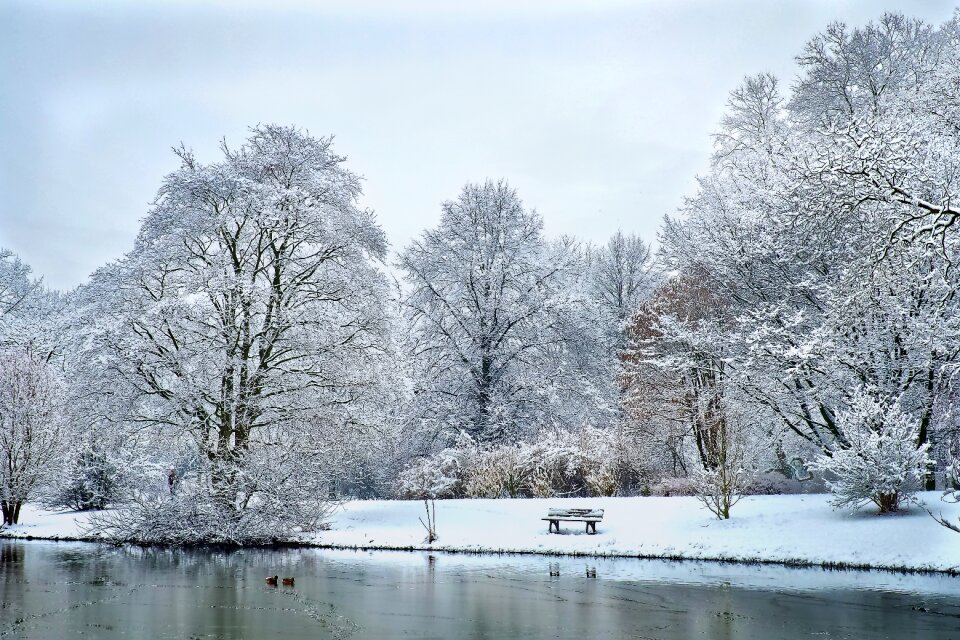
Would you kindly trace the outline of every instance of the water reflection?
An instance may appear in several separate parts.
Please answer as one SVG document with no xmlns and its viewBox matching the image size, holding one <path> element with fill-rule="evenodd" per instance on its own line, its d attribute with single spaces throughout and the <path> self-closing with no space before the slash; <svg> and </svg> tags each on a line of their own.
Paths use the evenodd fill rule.
<svg viewBox="0 0 960 640">
<path fill-rule="evenodd" d="M 960 581 L 944 577 L 646 561 L 502 556 L 342 552 L 318 550 L 191 550 L 4 541 L 0 543 L 0 637 L 33 638 L 224 638 L 513 638 L 794 638 L 819 637 L 884 638 L 954 638 L 960 625 Z M 265 576 L 296 576 L 295 587 L 268 586 Z"/>
</svg>

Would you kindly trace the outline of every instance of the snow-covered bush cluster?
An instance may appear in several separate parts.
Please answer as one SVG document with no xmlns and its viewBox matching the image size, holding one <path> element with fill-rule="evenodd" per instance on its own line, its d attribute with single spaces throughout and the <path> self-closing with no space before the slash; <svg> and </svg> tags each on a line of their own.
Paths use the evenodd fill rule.
<svg viewBox="0 0 960 640">
<path fill-rule="evenodd" d="M 576 431 L 548 430 L 532 441 L 498 445 L 480 445 L 464 434 L 455 446 L 415 460 L 401 473 L 397 489 L 400 496 L 410 498 L 430 497 L 443 498 L 472 497 L 483 498 L 575 496 L 615 496 L 628 486 L 629 479 L 639 472 L 631 467 L 631 460 L 622 454 L 622 441 L 615 430 L 585 427 Z"/>
<path fill-rule="evenodd" d="M 463 497 L 465 495 L 464 480 L 468 469 L 472 468 L 478 455 L 475 444 L 467 437 L 463 437 L 456 446 L 448 447 L 434 454 L 413 460 L 399 475 L 397 490 L 400 497 L 414 499 Z"/>
<path fill-rule="evenodd" d="M 826 480 L 843 507 L 873 502 L 883 511 L 895 510 L 916 487 L 931 489 L 959 455 L 955 383 L 960 365 L 960 208 L 960 13 L 938 28 L 894 13 L 859 28 L 831 25 L 800 52 L 800 77 L 787 90 L 769 73 L 747 78 L 733 93 L 715 137 L 715 153 L 697 191 L 662 228 L 657 258 L 641 238 L 619 232 L 602 245 L 545 235 L 542 217 L 504 180 L 469 183 L 441 208 L 439 223 L 391 255 L 375 214 L 361 207 L 361 181 L 326 139 L 293 127 L 259 125 L 239 147 L 223 146 L 219 159 L 203 163 L 185 148 L 177 149 L 180 167 L 164 178 L 132 249 L 69 294 L 51 291 L 9 250 L 0 249 L 0 497 L 7 524 L 28 499 L 79 509 L 113 509 L 99 522 L 118 539 L 184 543 L 212 540 L 236 543 L 288 538 L 320 526 L 331 502 L 344 497 L 495 497 L 695 494 L 720 518 L 747 492 L 803 491 Z"/>
</svg>

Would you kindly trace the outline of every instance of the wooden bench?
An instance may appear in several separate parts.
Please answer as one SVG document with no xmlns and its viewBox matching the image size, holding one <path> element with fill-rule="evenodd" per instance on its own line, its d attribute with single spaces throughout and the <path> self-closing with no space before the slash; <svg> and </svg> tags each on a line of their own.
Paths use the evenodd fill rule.
<svg viewBox="0 0 960 640">
<path fill-rule="evenodd" d="M 548 521 L 548 533 L 555 531 L 560 534 L 559 522 L 566 521 L 584 522 L 586 525 L 586 534 L 596 534 L 596 524 L 603 520 L 604 509 L 549 509 L 546 517 L 541 519 Z"/>
</svg>

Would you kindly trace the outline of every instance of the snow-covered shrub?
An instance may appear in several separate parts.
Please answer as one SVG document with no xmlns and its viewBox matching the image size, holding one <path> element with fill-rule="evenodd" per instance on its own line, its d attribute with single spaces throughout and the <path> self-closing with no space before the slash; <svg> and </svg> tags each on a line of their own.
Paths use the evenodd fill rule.
<svg viewBox="0 0 960 640">
<path fill-rule="evenodd" d="M 509 497 L 514 498 L 519 497 L 526 488 L 530 473 L 528 461 L 523 458 L 519 446 L 505 445 L 481 451 L 476 457 L 474 466 L 467 472 L 464 482 L 464 489 L 466 497 L 491 498 Z"/>
<path fill-rule="evenodd" d="M 400 497 L 408 499 L 455 498 L 464 496 L 464 481 L 467 470 L 475 465 L 476 447 L 469 442 L 459 442 L 458 446 L 447 448 L 432 456 L 421 457 L 410 464 L 400 474 L 397 487 Z"/>
<path fill-rule="evenodd" d="M 81 449 L 68 464 L 59 482 L 49 490 L 43 501 L 45 505 L 51 508 L 66 508 L 78 511 L 95 510 L 103 509 L 121 499 L 123 492 L 123 480 L 120 470 L 107 452 L 91 443 Z"/>
<path fill-rule="evenodd" d="M 810 468 L 824 473 L 825 480 L 834 497 L 832 503 L 835 507 L 856 509 L 870 502 L 876 504 L 881 513 L 896 511 L 904 501 L 920 486 L 930 460 L 928 456 L 928 443 L 917 447 L 918 422 L 901 409 L 897 401 L 880 398 L 877 393 L 867 389 L 860 389 L 854 395 L 848 409 L 837 416 L 837 428 L 845 435 L 847 442 L 817 458 Z"/>
<path fill-rule="evenodd" d="M 530 496 L 538 498 L 547 498 L 562 495 L 558 487 L 562 486 L 562 476 L 556 473 L 555 469 L 545 465 L 539 465 L 532 470 L 529 477 L 527 486 Z"/>
<path fill-rule="evenodd" d="M 960 434 L 954 434 L 950 441 L 949 446 L 945 447 L 945 462 L 943 474 L 944 488 L 945 494 L 956 494 L 957 501 L 960 501 Z"/>
<path fill-rule="evenodd" d="M 556 495 L 597 496 L 609 496 L 619 492 L 623 478 L 632 478 L 619 441 L 619 432 L 613 429 L 602 429 L 591 427 L 584 427 L 576 431 L 556 430 L 546 431 L 534 442 L 520 446 L 520 457 L 525 463 L 524 468 L 528 470 L 527 485 L 530 494 L 537 497 L 548 497 Z"/>
<path fill-rule="evenodd" d="M 616 431 L 587 427 L 580 432 L 582 454 L 583 478 L 586 490 L 591 496 L 612 496 L 618 493 L 625 466 L 618 443 Z"/>
<path fill-rule="evenodd" d="M 242 463 L 211 469 L 212 462 L 196 458 L 185 468 L 168 461 L 155 462 L 140 461 L 130 473 L 136 477 L 136 489 L 115 508 L 94 514 L 89 522 L 98 533 L 111 541 L 178 545 L 207 544 L 248 545 L 295 539 L 302 533 L 322 529 L 334 503 L 329 500 L 328 479 L 323 470 L 310 459 L 310 450 L 305 446 L 302 452 L 280 458 L 252 451 Z M 222 478 L 230 478 L 229 484 L 222 482 Z"/>
<path fill-rule="evenodd" d="M 698 485 L 695 479 L 688 477 L 667 477 L 651 485 L 649 489 L 650 495 L 663 497 L 684 496 L 693 496 L 697 495 L 698 489 Z"/>
<path fill-rule="evenodd" d="M 552 430 L 545 433 L 533 443 L 522 447 L 521 454 L 530 469 L 528 484 L 531 494 L 537 497 L 548 497 L 556 495 L 578 496 L 583 495 L 607 496 L 615 494 L 619 490 L 620 460 L 615 449 L 615 435 L 612 430 L 585 427 L 577 431 Z"/>
<path fill-rule="evenodd" d="M 768 472 L 766 473 L 758 474 L 750 479 L 745 488 L 745 494 L 750 495 L 786 495 L 799 494 L 808 492 L 804 482 L 793 478 L 784 477 L 780 472 Z M 814 487 L 822 485 L 815 484 Z"/>
<path fill-rule="evenodd" d="M 592 496 L 602 496 L 607 497 L 615 495 L 619 488 L 616 468 L 612 462 L 601 461 L 602 462 L 588 469 L 584 479 L 588 493 Z"/>
<path fill-rule="evenodd" d="M 632 479 L 636 476 L 622 452 L 626 449 L 619 441 L 617 431 L 585 427 L 576 431 L 558 429 L 546 430 L 534 441 L 478 448 L 471 439 L 463 439 L 455 445 L 431 456 L 421 457 L 409 464 L 400 476 L 397 493 L 404 498 L 500 497 L 609 496 L 620 492 L 622 479 Z"/>
<path fill-rule="evenodd" d="M 946 488 L 941 498 L 944 502 L 953 503 L 960 503 L 960 437 L 956 437 L 951 445 L 949 452 L 950 456 L 950 463 L 946 471 Z M 928 513 L 941 525 L 955 532 L 960 533 L 960 521 L 954 522 L 949 520 L 941 514 L 936 515 L 927 508 Z"/>
<path fill-rule="evenodd" d="M 530 467 L 529 486 L 530 493 L 535 497 L 551 497 L 559 495 L 575 495 L 583 489 L 584 483 L 582 482 L 584 455 L 576 435 L 568 431 L 550 430 L 532 443 L 522 447 L 522 455 Z"/>
<path fill-rule="evenodd" d="M 121 509 L 99 512 L 91 521 L 98 533 L 115 542 L 134 542 L 140 544 L 171 544 L 175 545 L 216 544 L 237 545 L 264 544 L 293 538 L 298 532 L 322 528 L 320 521 L 330 513 L 329 503 L 318 503 L 313 515 L 318 522 L 311 527 L 294 526 L 295 519 L 274 509 L 266 508 L 250 508 L 242 510 L 208 500 L 203 492 L 183 491 L 172 495 L 139 496 L 125 504 Z"/>
</svg>

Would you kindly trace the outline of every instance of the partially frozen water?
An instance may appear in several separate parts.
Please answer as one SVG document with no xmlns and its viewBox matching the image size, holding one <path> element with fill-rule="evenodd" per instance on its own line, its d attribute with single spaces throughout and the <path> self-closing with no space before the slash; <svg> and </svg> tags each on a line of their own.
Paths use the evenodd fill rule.
<svg viewBox="0 0 960 640">
<path fill-rule="evenodd" d="M 533 556 L 483 556 L 390 552 L 371 553 L 322 550 L 253 550 L 231 551 L 116 548 L 91 544 L 0 541 L 0 637 L 47 640 L 65 638 L 191 639 L 336 638 L 480 638 L 781 639 L 806 638 L 960 639 L 960 582 L 959 578 L 708 563 L 560 558 Z M 263 578 L 272 575 L 295 576 L 295 588 L 268 586 Z"/>
</svg>

